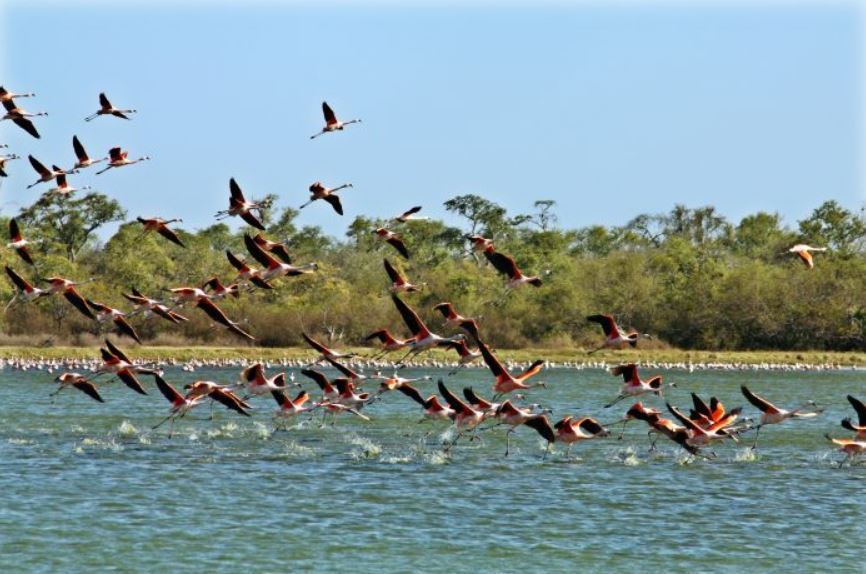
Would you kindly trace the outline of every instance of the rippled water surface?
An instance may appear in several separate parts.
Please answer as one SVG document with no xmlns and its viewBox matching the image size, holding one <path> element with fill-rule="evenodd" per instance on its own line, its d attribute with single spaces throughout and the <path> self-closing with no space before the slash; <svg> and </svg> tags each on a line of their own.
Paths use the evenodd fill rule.
<svg viewBox="0 0 866 574">
<path fill-rule="evenodd" d="M 669 442 L 650 454 L 645 427 L 632 423 L 622 439 L 611 438 L 578 445 L 567 459 L 560 445 L 546 456 L 537 434 L 525 428 L 512 435 L 512 454 L 505 459 L 502 429 L 482 432 L 480 441 L 461 440 L 448 454 L 442 452 L 443 424 L 418 424 L 421 409 L 397 392 L 365 410 L 372 422 L 349 417 L 320 429 L 318 417 L 273 435 L 271 397 L 254 398 L 255 415 L 247 420 L 218 406 L 211 422 L 204 406 L 176 425 L 171 439 L 166 426 L 151 432 L 169 406 L 147 378 L 148 397 L 137 395 L 117 382 L 101 387 L 106 403 L 100 404 L 71 389 L 51 401 L 52 374 L 6 370 L 0 373 L 0 572 L 334 572 L 611 572 L 643 570 L 673 572 L 864 571 L 866 467 L 834 468 L 840 457 L 823 435 L 846 436 L 838 420 L 853 413 L 844 397 L 850 392 L 866 400 L 866 374 L 857 372 L 805 373 L 666 372 L 664 377 L 680 386 L 667 392 L 671 402 L 688 407 L 690 391 L 717 395 L 729 408 L 745 404 L 738 387 L 743 383 L 781 405 L 795 405 L 810 397 L 827 408 L 821 417 L 764 428 L 757 456 L 749 452 L 750 434 L 738 445 L 730 442 L 716 446 L 717 460 L 690 460 Z M 617 380 L 602 371 L 550 370 L 541 376 L 549 385 L 527 397 L 552 408 L 554 420 L 566 414 L 592 415 L 607 423 L 618 419 L 630 403 L 602 409 L 618 390 Z M 232 382 L 235 371 L 201 370 L 192 374 L 173 369 L 165 377 L 177 387 L 196 378 Z M 466 384 L 487 392 L 491 381 L 486 370 L 465 370 L 446 381 L 457 392 Z M 403 376 L 446 373 L 411 370 Z M 435 381 L 417 385 L 434 393 Z"/>
</svg>

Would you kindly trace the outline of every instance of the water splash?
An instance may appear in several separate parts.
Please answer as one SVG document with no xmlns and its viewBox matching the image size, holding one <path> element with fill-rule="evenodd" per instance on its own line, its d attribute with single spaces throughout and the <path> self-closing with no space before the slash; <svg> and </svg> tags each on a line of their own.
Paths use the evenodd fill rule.
<svg viewBox="0 0 866 574">
<path fill-rule="evenodd" d="M 758 454 L 756 450 L 749 447 L 745 447 L 740 449 L 735 452 L 733 459 L 736 462 L 754 462 L 759 460 Z"/>
<path fill-rule="evenodd" d="M 119 426 L 117 430 L 118 435 L 125 438 L 129 438 L 138 435 L 138 430 L 129 420 L 124 420 Z"/>
<path fill-rule="evenodd" d="M 365 437 L 355 434 L 354 434 L 349 437 L 348 444 L 359 447 L 350 453 L 350 455 L 354 460 L 374 458 L 378 457 L 382 453 L 381 445 L 380 445 Z"/>
</svg>

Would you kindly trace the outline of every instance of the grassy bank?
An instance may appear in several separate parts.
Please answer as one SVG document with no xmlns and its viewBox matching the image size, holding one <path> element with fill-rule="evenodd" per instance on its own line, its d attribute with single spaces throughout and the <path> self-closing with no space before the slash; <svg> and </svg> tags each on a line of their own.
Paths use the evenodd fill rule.
<svg viewBox="0 0 866 574">
<path fill-rule="evenodd" d="M 498 349 L 498 355 L 505 359 L 521 361 L 540 359 L 556 362 L 571 361 L 575 362 L 604 361 L 609 363 L 636 362 L 755 364 L 767 363 L 778 364 L 828 364 L 866 367 L 866 353 L 849 353 L 818 351 L 785 352 L 781 351 L 690 351 L 670 349 L 603 351 L 591 355 L 584 351 L 571 349 L 531 349 Z M 316 354 L 307 347 L 275 348 L 189 346 L 174 346 L 168 347 L 123 345 L 123 349 L 134 359 L 187 361 L 195 359 L 206 360 L 236 358 L 253 360 L 302 359 L 311 360 Z M 13 359 L 99 358 L 98 347 L 43 347 L 2 346 L 0 350 L 0 358 Z M 426 356 L 434 359 L 452 361 L 454 357 L 453 352 L 434 351 Z M 372 356 L 373 349 L 360 347 L 338 347 L 342 351 L 352 350 L 362 357 Z M 402 355 L 395 353 L 389 356 L 395 361 Z"/>
</svg>

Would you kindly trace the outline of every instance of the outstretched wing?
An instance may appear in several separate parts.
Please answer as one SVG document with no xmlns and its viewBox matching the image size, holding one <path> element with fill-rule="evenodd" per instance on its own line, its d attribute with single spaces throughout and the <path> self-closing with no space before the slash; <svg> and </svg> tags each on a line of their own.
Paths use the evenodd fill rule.
<svg viewBox="0 0 866 574">
<path fill-rule="evenodd" d="M 504 367 L 490 350 L 486 344 L 479 340 L 477 342 L 484 361 L 495 377 L 497 377 L 508 373 Z"/>
<path fill-rule="evenodd" d="M 484 251 L 484 255 L 495 269 L 499 272 L 509 277 L 519 276 L 520 272 L 513 258 L 496 251 Z"/>
<path fill-rule="evenodd" d="M 337 124 L 337 119 L 335 113 L 327 103 L 323 101 L 322 106 L 323 114 L 327 125 Z"/>
<path fill-rule="evenodd" d="M 265 227 L 261 221 L 260 221 L 252 212 L 248 211 L 241 214 L 240 217 L 247 223 L 251 226 L 264 231 Z"/>
<path fill-rule="evenodd" d="M 393 283 L 400 283 L 405 281 L 398 271 L 394 268 L 392 264 L 386 258 L 383 259 L 384 265 L 386 272 Z"/>
<path fill-rule="evenodd" d="M 164 380 L 162 376 L 157 373 L 154 376 L 155 382 L 159 391 L 170 403 L 182 402 L 184 398 L 174 387 Z"/>
<path fill-rule="evenodd" d="M 5 266 L 6 273 L 10 278 L 14 285 L 21 291 L 29 291 L 34 287 L 30 284 L 19 275 L 9 266 Z"/>
<path fill-rule="evenodd" d="M 598 315 L 586 316 L 588 321 L 600 324 L 605 335 L 610 337 L 612 333 L 616 337 L 618 334 L 615 321 L 611 315 L 597 314 Z"/>
<path fill-rule="evenodd" d="M 413 335 L 417 336 L 423 333 L 430 333 L 426 326 L 414 310 L 399 298 L 396 294 L 392 294 L 391 296 L 394 303 L 408 328 Z"/>
<path fill-rule="evenodd" d="M 386 242 L 393 246 L 404 258 L 409 259 L 409 253 L 404 243 L 401 238 L 395 236 L 386 240 Z"/>
<path fill-rule="evenodd" d="M 85 161 L 89 159 L 85 149 L 76 135 L 73 138 L 73 146 L 76 156 L 81 162 Z"/>
<path fill-rule="evenodd" d="M 165 225 L 163 225 L 156 231 L 161 235 L 170 241 L 182 247 L 186 247 L 185 246 L 176 233 Z"/>
<path fill-rule="evenodd" d="M 779 411 L 772 403 L 770 403 L 761 397 L 751 392 L 745 385 L 741 385 L 741 391 L 745 398 L 754 406 L 763 412 L 768 412 L 772 413 Z"/>
<path fill-rule="evenodd" d="M 855 410 L 858 416 L 858 424 L 862 426 L 866 425 L 866 405 L 851 395 L 848 395 L 847 398 L 849 402 Z"/>
<path fill-rule="evenodd" d="M 40 135 L 36 129 L 33 123 L 29 119 L 20 117 L 13 119 L 13 122 L 32 136 L 37 139 L 40 139 Z"/>
<path fill-rule="evenodd" d="M 425 402 L 418 390 L 407 383 L 403 384 L 396 389 L 419 404 L 425 407 Z"/>
<path fill-rule="evenodd" d="M 105 402 L 99 394 L 94 384 L 89 381 L 83 380 L 73 383 L 72 382 L 72 386 L 86 394 L 95 400 L 99 402 Z"/>
<path fill-rule="evenodd" d="M 126 356 L 124 352 L 116 346 L 108 339 L 106 337 L 105 343 L 111 355 L 131 364 L 132 362 L 128 356 Z"/>
<path fill-rule="evenodd" d="M 73 288 L 68 288 L 63 294 L 64 297 L 85 316 L 90 319 L 96 319 L 85 299 Z"/>
<path fill-rule="evenodd" d="M 342 216 L 343 214 L 343 208 L 339 196 L 331 194 L 321 198 L 329 203 L 338 214 Z"/>
<path fill-rule="evenodd" d="M 247 249 L 254 259 L 262 265 L 266 267 L 270 267 L 274 265 L 278 265 L 278 263 L 270 254 L 265 251 L 246 233 L 244 236 L 244 242 Z"/>
<path fill-rule="evenodd" d="M 440 393 L 452 409 L 459 413 L 468 409 L 468 407 L 446 387 L 441 379 L 438 382 L 438 388 Z"/>
</svg>

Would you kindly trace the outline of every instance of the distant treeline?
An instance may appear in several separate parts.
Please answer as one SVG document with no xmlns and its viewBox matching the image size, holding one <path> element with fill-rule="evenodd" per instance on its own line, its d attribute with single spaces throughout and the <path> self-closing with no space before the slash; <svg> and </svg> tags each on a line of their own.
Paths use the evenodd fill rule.
<svg viewBox="0 0 866 574">
<path fill-rule="evenodd" d="M 641 215 L 617 227 L 593 226 L 569 231 L 558 226 L 555 201 L 537 201 L 535 213 L 516 215 L 477 195 L 461 195 L 444 204 L 464 224 L 458 229 L 435 219 L 402 224 L 356 216 L 342 240 L 327 236 L 317 227 L 298 226 L 296 209 L 266 211 L 267 238 L 286 242 L 295 264 L 318 261 L 319 273 L 276 281 L 274 291 L 252 291 L 219 304 L 264 346 L 300 345 L 302 329 L 335 343 L 358 344 L 369 333 L 384 326 L 401 336 L 408 335 L 388 295 L 382 260 L 385 256 L 416 283 L 425 283 L 424 291 L 403 296 L 437 329 L 443 320 L 431 308 L 441 301 L 452 301 L 461 314 L 479 319 L 484 337 L 497 347 L 514 348 L 526 346 L 595 347 L 601 330 L 584 320 L 588 314 L 613 313 L 621 325 L 652 334 L 663 344 L 699 349 L 861 349 L 866 346 L 866 225 L 862 217 L 828 200 L 794 228 L 782 226 L 779 214 L 758 212 L 732 224 L 712 207 L 689 208 L 678 204 L 669 213 Z M 74 280 L 96 279 L 80 288 L 85 297 L 123 309 L 132 307 L 120 294 L 134 287 L 151 297 L 169 299 L 164 288 L 200 285 L 215 274 L 227 283 L 237 275 L 226 259 L 226 249 L 251 259 L 244 249 L 243 234 L 256 232 L 248 227 L 234 233 L 222 223 L 191 233 L 178 230 L 186 250 L 155 234 L 143 235 L 139 222 L 124 223 L 104 245 L 93 233 L 105 224 L 127 218 L 118 202 L 97 193 L 70 197 L 44 196 L 16 217 L 30 240 L 38 268 L 34 270 L 6 249 L 2 260 L 30 280 L 57 274 Z M 97 328 L 59 296 L 32 304 L 15 304 L 2 318 L 6 335 L 34 337 L 33 342 L 75 343 L 83 333 L 98 334 Z M 198 310 L 187 309 L 191 322 L 178 326 L 156 318 L 131 320 L 142 337 L 160 342 L 246 344 L 210 323 Z M 524 272 L 542 275 L 542 288 L 524 287 L 504 296 L 504 281 L 483 258 L 472 254 L 463 235 L 477 232 L 495 240 L 497 250 L 513 256 Z M 402 233 L 412 258 L 406 261 L 371 232 L 381 224 Z M 785 250 L 800 242 L 829 247 L 829 252 L 816 254 L 812 271 Z M 8 281 L 0 284 L 0 295 L 10 300 L 14 290 Z"/>
</svg>

